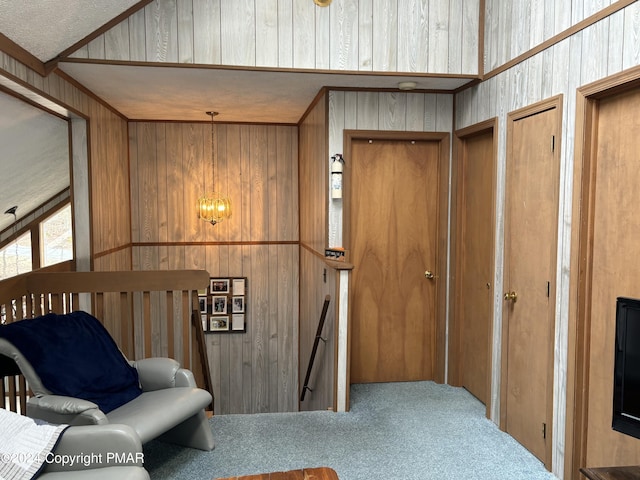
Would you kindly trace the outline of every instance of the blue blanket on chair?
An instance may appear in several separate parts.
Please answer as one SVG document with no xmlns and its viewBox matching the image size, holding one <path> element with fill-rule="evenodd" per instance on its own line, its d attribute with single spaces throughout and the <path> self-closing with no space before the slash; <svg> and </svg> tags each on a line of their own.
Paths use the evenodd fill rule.
<svg viewBox="0 0 640 480">
<path fill-rule="evenodd" d="M 103 412 L 107 413 L 135 398 L 141 394 L 136 368 L 131 367 L 104 326 L 94 317 L 84 311 L 77 311 L 66 315 L 48 314 L 37 318 L 18 321 L 0 327 L 0 336 L 14 345 L 30 363 L 46 388 L 55 394 L 84 399 L 96 403 Z"/>
</svg>

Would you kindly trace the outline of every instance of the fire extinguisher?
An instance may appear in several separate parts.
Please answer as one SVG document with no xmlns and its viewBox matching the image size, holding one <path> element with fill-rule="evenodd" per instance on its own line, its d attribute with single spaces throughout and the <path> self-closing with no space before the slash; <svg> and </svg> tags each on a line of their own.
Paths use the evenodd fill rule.
<svg viewBox="0 0 640 480">
<path fill-rule="evenodd" d="M 342 154 L 337 154 L 331 157 L 332 161 L 330 170 L 331 174 L 331 199 L 342 199 L 342 179 L 344 159 L 343 160 Z"/>
</svg>

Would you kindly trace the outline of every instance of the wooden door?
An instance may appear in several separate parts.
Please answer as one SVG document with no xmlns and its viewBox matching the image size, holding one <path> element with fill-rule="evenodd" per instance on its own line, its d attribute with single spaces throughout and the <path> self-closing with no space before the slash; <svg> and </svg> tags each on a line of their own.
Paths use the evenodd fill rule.
<svg viewBox="0 0 640 480">
<path fill-rule="evenodd" d="M 353 268 L 350 306 L 352 311 L 350 383 L 428 380 L 433 379 L 436 360 L 436 312 L 437 286 L 445 272 L 437 271 L 440 141 L 401 141 L 390 139 L 354 139 L 351 144 L 350 244 Z M 433 279 L 425 278 L 425 271 L 433 272 Z"/>
<path fill-rule="evenodd" d="M 494 238 L 495 225 L 494 220 L 494 185 L 495 171 L 493 129 L 464 139 L 461 154 L 459 170 L 460 179 L 458 183 L 459 212 L 458 237 L 460 241 L 457 249 L 458 255 L 455 310 L 458 317 L 456 324 L 460 340 L 458 352 L 459 358 L 460 379 L 459 383 L 487 406 L 490 394 L 490 350 L 493 314 Z"/>
<path fill-rule="evenodd" d="M 549 467 L 550 461 L 552 410 L 553 346 L 558 206 L 558 184 L 559 166 L 558 108 L 549 108 L 544 111 L 511 115 L 508 136 L 505 236 L 505 265 L 504 280 L 505 298 L 503 316 L 506 344 L 503 354 L 506 362 L 503 366 L 503 398 L 502 427 Z"/>
<path fill-rule="evenodd" d="M 584 299 L 590 318 L 588 372 L 588 418 L 585 430 L 587 434 L 585 466 L 637 464 L 640 460 L 640 441 L 612 430 L 612 411 L 616 309 L 616 297 L 640 298 L 640 270 L 637 265 L 640 254 L 640 216 L 637 211 L 640 204 L 640 163 L 637 158 L 640 147 L 640 88 L 629 91 L 599 101 L 595 118 L 596 128 L 594 174 L 595 181 L 591 194 L 594 198 L 592 231 L 588 233 L 592 250 L 588 255 L 592 263 L 589 269 L 590 296 Z"/>
</svg>

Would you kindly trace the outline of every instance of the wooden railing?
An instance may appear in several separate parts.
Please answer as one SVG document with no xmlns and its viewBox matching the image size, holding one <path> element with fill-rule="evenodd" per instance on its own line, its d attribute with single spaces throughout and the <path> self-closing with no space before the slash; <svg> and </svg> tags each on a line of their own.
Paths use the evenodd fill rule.
<svg viewBox="0 0 640 480">
<path fill-rule="evenodd" d="M 199 312 L 198 291 L 207 288 L 209 281 L 209 273 L 203 270 L 186 270 L 170 271 L 85 272 L 32 272 L 8 279 L 0 282 L 0 320 L 3 324 L 51 313 L 67 313 L 77 310 L 83 310 L 92 314 L 103 323 L 127 358 L 134 360 L 154 356 L 163 356 L 176 359 L 185 368 L 192 370 L 199 386 L 208 390 L 212 395 L 211 378 Z M 28 388 L 22 376 L 6 377 L 5 382 L 0 382 L 0 407 L 25 412 Z"/>
</svg>

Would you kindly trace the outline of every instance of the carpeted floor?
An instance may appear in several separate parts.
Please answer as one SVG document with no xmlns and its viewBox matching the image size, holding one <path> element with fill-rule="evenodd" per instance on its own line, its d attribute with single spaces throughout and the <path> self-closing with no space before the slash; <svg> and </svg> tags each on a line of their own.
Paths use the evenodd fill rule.
<svg viewBox="0 0 640 480">
<path fill-rule="evenodd" d="M 214 451 L 206 452 L 181 448 L 155 441 L 145 445 L 145 465 L 154 480 L 197 480 L 323 466 L 333 467 L 341 480 L 395 479 L 400 480 L 548 480 L 555 479 L 536 458 L 484 416 L 484 406 L 464 389 L 427 382 L 352 385 L 351 393 L 351 412 L 335 413 L 325 411 L 281 414 L 219 415 L 212 418 L 211 423 L 217 444 Z"/>
</svg>

